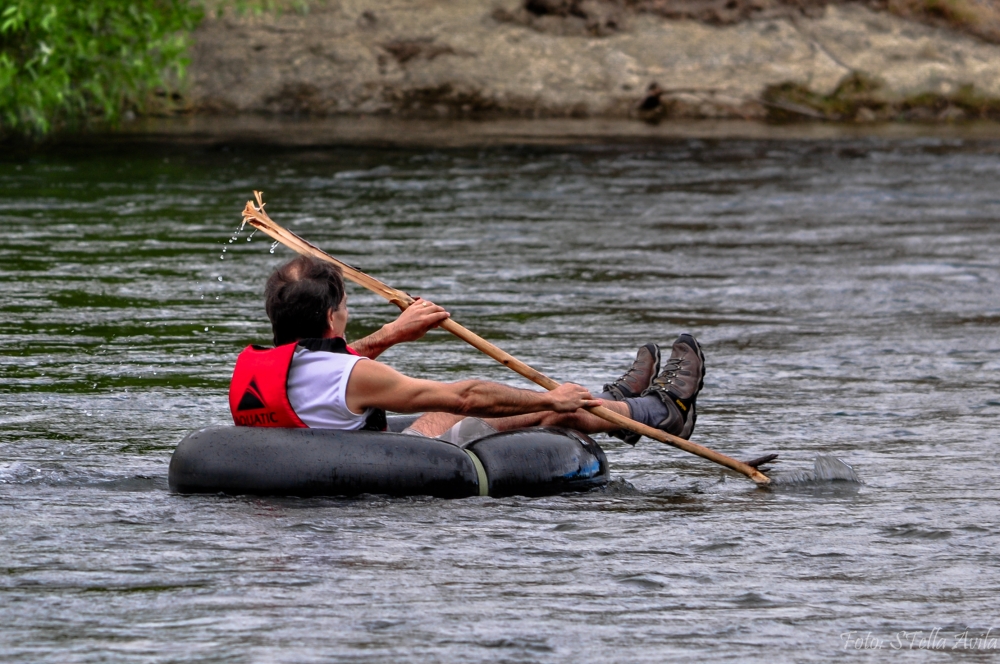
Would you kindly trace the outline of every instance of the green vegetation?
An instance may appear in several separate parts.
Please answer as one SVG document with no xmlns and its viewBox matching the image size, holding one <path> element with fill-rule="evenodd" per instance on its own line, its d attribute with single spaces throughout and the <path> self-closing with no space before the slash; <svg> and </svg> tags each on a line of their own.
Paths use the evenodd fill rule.
<svg viewBox="0 0 1000 664">
<path fill-rule="evenodd" d="M 190 32 L 200 20 L 204 10 L 183 0 L 0 0 L 0 136 L 18 135 L 38 138 L 54 130 L 85 126 L 94 123 L 116 124 L 125 112 L 144 112 L 156 98 L 167 105 L 183 77 Z"/>
<path fill-rule="evenodd" d="M 832 93 L 825 95 L 815 92 L 804 86 L 791 82 L 770 86 L 763 93 L 762 100 L 767 108 L 769 119 L 777 122 L 800 121 L 804 119 L 858 122 L 898 121 L 956 121 L 978 119 L 1000 119 L 1000 100 L 982 95 L 970 83 L 947 95 L 927 93 L 903 98 L 890 98 L 878 80 L 855 71 L 843 79 Z"/>
<path fill-rule="evenodd" d="M 762 95 L 762 99 L 768 108 L 770 119 L 776 121 L 791 121 L 809 118 L 828 120 L 851 120 L 863 108 L 882 111 L 887 103 L 877 95 L 882 85 L 876 80 L 858 72 L 854 72 L 843 79 L 832 93 L 825 95 L 817 93 L 802 85 L 791 82 L 768 86 Z"/>
<path fill-rule="evenodd" d="M 199 0 L 200 4 L 205 8 L 206 12 L 220 17 L 229 12 L 237 16 L 249 15 L 260 16 L 267 14 L 278 16 L 286 12 L 291 11 L 301 14 L 308 14 L 311 5 L 317 4 L 318 0 Z"/>
<path fill-rule="evenodd" d="M 0 0 L 0 139 L 17 136 L 39 139 L 54 131 L 98 125 L 113 126 L 130 113 L 171 112 L 184 108 L 180 91 L 188 61 L 186 55 L 192 32 L 206 13 L 221 16 L 229 12 L 237 16 L 275 14 L 290 11 L 307 14 L 311 0 L 79 0 Z"/>
</svg>

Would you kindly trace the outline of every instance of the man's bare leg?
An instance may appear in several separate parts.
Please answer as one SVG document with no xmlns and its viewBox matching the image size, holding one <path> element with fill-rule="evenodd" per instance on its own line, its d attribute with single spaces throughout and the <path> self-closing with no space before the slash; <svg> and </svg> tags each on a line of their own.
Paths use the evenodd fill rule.
<svg viewBox="0 0 1000 664">
<path fill-rule="evenodd" d="M 431 412 L 423 415 L 416 420 L 408 429 L 427 437 L 435 438 L 443 434 L 464 418 L 463 416 L 455 415 L 439 412 Z"/>
<path fill-rule="evenodd" d="M 582 409 L 571 413 L 558 413 L 547 411 L 537 413 L 499 418 L 482 418 L 485 422 L 498 431 L 507 431 L 516 429 L 540 426 L 554 426 L 574 429 L 588 434 L 606 432 L 619 427 Z M 460 416 L 446 413 L 434 412 L 424 414 L 407 428 L 427 437 L 438 437 L 447 431 L 464 418 Z M 603 406 L 627 417 L 631 417 L 628 406 L 624 403 L 604 400 Z"/>
<path fill-rule="evenodd" d="M 484 421 L 498 431 L 504 431 L 539 426 L 553 426 L 573 429 L 587 434 L 608 432 L 619 427 L 585 410 L 580 409 L 571 413 L 557 413 L 549 411 L 531 414 L 498 418 L 484 418 Z M 627 417 L 631 417 L 630 409 L 626 403 L 604 400 L 602 405 L 610 410 Z"/>
</svg>

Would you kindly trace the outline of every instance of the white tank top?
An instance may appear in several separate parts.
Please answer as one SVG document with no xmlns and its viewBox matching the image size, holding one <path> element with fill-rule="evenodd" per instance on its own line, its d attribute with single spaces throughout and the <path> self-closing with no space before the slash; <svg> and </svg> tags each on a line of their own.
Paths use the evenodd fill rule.
<svg viewBox="0 0 1000 664">
<path fill-rule="evenodd" d="M 310 428 L 349 430 L 362 429 L 372 408 L 359 415 L 350 411 L 346 403 L 346 389 L 352 371 L 357 362 L 368 358 L 345 354 L 310 350 L 300 347 L 295 350 L 288 372 L 286 390 L 289 402 L 299 419 Z"/>
</svg>

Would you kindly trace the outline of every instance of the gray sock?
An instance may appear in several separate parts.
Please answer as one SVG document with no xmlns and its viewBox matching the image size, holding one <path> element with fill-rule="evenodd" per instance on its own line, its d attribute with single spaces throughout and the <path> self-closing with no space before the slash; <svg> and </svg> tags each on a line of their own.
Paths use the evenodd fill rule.
<svg viewBox="0 0 1000 664">
<path fill-rule="evenodd" d="M 626 404 L 630 411 L 630 418 L 653 428 L 671 415 L 670 410 L 658 396 L 651 394 L 644 397 L 627 398 L 620 402 Z M 611 401 L 618 401 L 611 392 L 604 392 L 599 395 L 599 398 Z"/>
<path fill-rule="evenodd" d="M 648 426 L 655 427 L 671 415 L 670 411 L 660 398 L 653 393 L 644 397 L 628 398 L 623 401 L 630 407 L 632 419 Z"/>
</svg>

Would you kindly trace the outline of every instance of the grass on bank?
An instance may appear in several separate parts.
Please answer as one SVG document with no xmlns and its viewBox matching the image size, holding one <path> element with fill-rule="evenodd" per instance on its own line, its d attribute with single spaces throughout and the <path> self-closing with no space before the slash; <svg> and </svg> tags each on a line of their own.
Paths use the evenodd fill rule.
<svg viewBox="0 0 1000 664">
<path fill-rule="evenodd" d="M 291 11 L 307 13 L 311 0 L 0 0 L 0 140 L 14 135 L 36 140 L 56 131 L 79 129 L 94 124 L 115 126 L 122 118 L 133 114 L 176 111 L 183 98 L 178 94 L 189 62 L 186 55 L 192 40 L 191 35 L 205 15 L 276 15 Z"/>
<path fill-rule="evenodd" d="M 792 122 L 812 119 L 829 121 L 862 123 L 896 121 L 927 122 L 950 122 L 981 119 L 1000 120 L 1000 100 L 980 94 L 973 85 L 963 85 L 951 94 L 926 93 L 900 98 L 889 95 L 879 80 L 859 72 L 853 72 L 844 78 L 832 93 L 823 95 L 797 83 L 785 83 L 767 87 L 761 97 L 768 110 L 768 119 L 777 122 Z"/>
<path fill-rule="evenodd" d="M 191 32 L 202 18 L 202 9 L 184 0 L 0 0 L 0 135 L 42 136 L 55 129 L 70 128 L 96 121 L 115 123 L 127 112 L 144 112 L 160 95 L 162 104 L 170 101 L 169 93 L 184 75 Z"/>
</svg>

